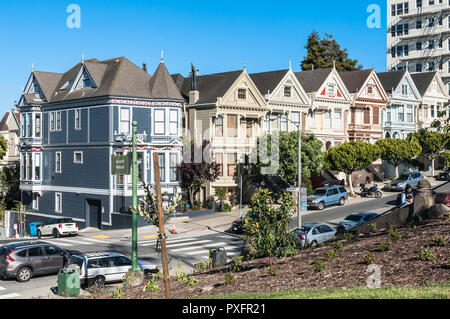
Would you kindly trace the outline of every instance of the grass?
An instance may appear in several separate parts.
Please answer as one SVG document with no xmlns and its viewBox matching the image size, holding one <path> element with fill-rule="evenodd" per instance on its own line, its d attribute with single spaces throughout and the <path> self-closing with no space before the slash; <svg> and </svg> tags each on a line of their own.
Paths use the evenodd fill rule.
<svg viewBox="0 0 450 319">
<path fill-rule="evenodd" d="M 386 287 L 376 288 L 358 287 L 346 289 L 333 288 L 312 290 L 288 290 L 271 293 L 239 293 L 227 295 L 220 295 L 204 297 L 201 298 L 222 299 L 450 299 L 450 284 L 434 284 L 422 287 Z"/>
</svg>

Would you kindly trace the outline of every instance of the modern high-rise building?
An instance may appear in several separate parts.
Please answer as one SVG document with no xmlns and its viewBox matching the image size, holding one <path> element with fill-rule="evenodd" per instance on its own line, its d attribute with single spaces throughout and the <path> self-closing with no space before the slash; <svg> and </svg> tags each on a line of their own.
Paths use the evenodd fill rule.
<svg viewBox="0 0 450 319">
<path fill-rule="evenodd" d="M 408 69 L 410 73 L 435 71 L 439 72 L 447 88 L 450 93 L 450 0 L 387 0 L 387 71 Z"/>
</svg>

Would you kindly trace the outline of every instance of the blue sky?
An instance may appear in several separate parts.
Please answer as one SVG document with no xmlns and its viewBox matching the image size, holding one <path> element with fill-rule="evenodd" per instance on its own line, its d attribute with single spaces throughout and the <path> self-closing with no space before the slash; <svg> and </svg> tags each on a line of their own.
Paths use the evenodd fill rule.
<svg viewBox="0 0 450 319">
<path fill-rule="evenodd" d="M 304 46 L 308 35 L 314 30 L 318 31 L 322 36 L 326 33 L 332 34 L 343 47 L 347 48 L 351 58 L 356 58 L 366 69 L 374 65 L 377 71 L 386 71 L 386 2 L 381 0 L 311 1 L 296 0 L 280 1 L 249 1 L 241 0 L 183 1 L 175 0 L 143 1 L 89 1 L 85 0 L 57 1 L 11 1 L 0 0 L 0 110 L 2 114 L 14 106 L 14 101 L 18 100 L 34 64 L 35 70 L 54 72 L 64 72 L 80 61 L 83 52 L 86 58 L 107 59 L 123 55 L 139 66 L 146 61 L 150 74 L 156 69 L 160 58 L 160 51 L 164 49 L 164 59 L 169 72 L 187 75 L 192 61 L 202 74 L 241 69 L 245 62 L 249 73 L 287 68 L 291 60 L 294 71 L 300 71 L 299 65 L 305 54 Z M 70 14 L 65 11 L 70 4 L 77 4 L 81 9 L 81 29 L 69 29 L 65 22 Z M 369 29 L 365 23 L 369 15 L 366 10 L 370 4 L 378 4 L 381 8 L 381 28 Z"/>
</svg>

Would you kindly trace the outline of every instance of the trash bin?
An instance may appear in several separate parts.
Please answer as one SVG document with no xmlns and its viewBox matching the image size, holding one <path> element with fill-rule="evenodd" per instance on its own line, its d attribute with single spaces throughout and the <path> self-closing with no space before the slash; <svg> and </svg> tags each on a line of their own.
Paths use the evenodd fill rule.
<svg viewBox="0 0 450 319">
<path fill-rule="evenodd" d="M 224 265 L 227 263 L 227 259 L 226 252 L 224 247 L 216 247 L 218 248 L 213 248 L 209 250 L 211 261 L 212 259 L 212 266 L 215 267 L 219 267 Z"/>
<path fill-rule="evenodd" d="M 65 268 L 60 269 L 58 276 L 58 295 L 67 297 L 70 296 L 78 296 L 80 293 L 80 286 L 79 271 L 79 267 L 70 266 Z"/>
<path fill-rule="evenodd" d="M 34 237 L 35 235 L 36 237 L 37 226 L 41 224 L 40 222 L 36 222 L 32 223 L 29 223 L 30 233 L 30 235 Z"/>
</svg>

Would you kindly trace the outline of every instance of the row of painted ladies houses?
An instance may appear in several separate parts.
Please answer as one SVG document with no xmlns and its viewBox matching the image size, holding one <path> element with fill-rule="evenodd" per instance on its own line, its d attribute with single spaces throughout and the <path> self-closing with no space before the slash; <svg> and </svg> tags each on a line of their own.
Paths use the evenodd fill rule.
<svg viewBox="0 0 450 319">
<path fill-rule="evenodd" d="M 172 193 L 181 190 L 177 167 L 182 159 L 182 135 L 210 140 L 216 160 L 222 166 L 219 178 L 202 190 L 203 200 L 212 195 L 217 187 L 227 188 L 230 193 L 236 194 L 238 190 L 236 176 L 237 164 L 245 159 L 255 146 L 257 137 L 267 132 L 296 130 L 299 122 L 304 133 L 316 135 L 323 143 L 324 150 L 351 140 L 364 140 L 372 143 L 383 137 L 403 138 L 410 132 L 430 125 L 448 101 L 447 93 L 438 74 L 434 72 L 417 75 L 403 71 L 376 73 L 373 69 L 342 73 L 333 68 L 294 73 L 291 68 L 268 72 L 249 74 L 246 69 L 200 76 L 193 66 L 188 77 L 177 74 L 170 75 L 162 59 L 153 76 L 124 57 L 103 61 L 95 59 L 82 61 L 63 74 L 32 71 L 19 102 L 21 131 L 20 148 L 22 202 L 33 216 L 70 216 L 83 227 L 121 227 L 124 222 L 123 215 L 131 203 L 131 176 L 112 176 L 111 159 L 112 154 L 126 154 L 130 151 L 131 121 L 138 121 L 138 149 L 139 179 L 154 184 L 152 153 L 160 153 L 160 170 L 163 190 Z M 144 194 L 140 188 L 137 195 Z"/>
</svg>

